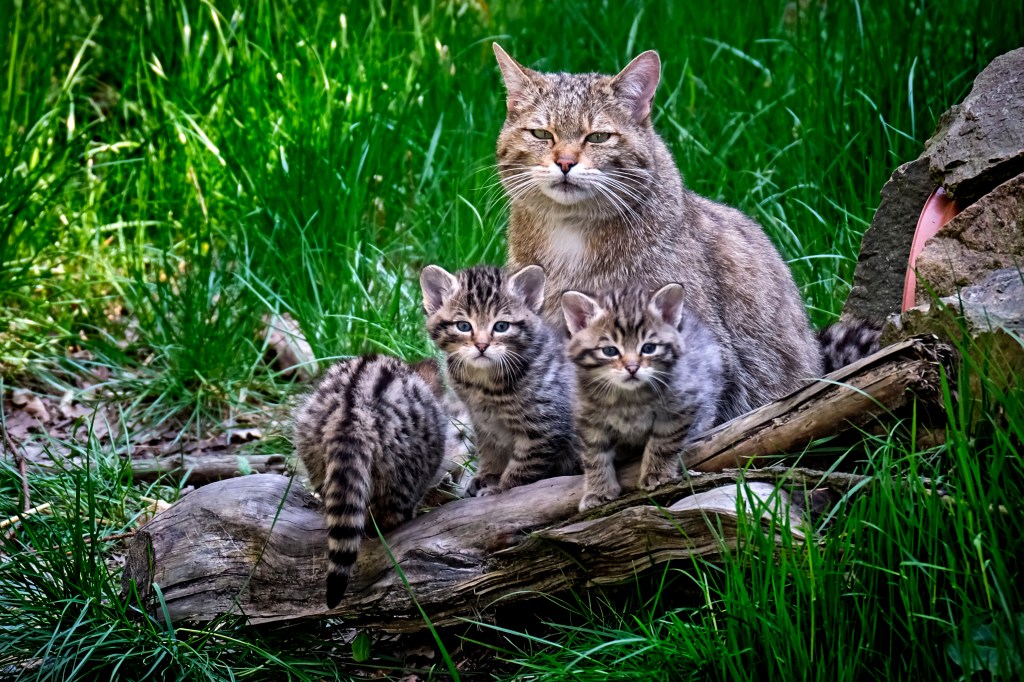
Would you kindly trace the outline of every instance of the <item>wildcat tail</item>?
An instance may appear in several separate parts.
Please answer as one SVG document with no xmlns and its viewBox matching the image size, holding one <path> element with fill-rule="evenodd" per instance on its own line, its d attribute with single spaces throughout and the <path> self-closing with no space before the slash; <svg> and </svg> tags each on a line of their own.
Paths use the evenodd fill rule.
<svg viewBox="0 0 1024 682">
<path fill-rule="evenodd" d="M 343 442 L 332 442 L 327 455 L 327 467 L 324 488 L 324 497 L 328 531 L 328 566 L 326 601 L 328 609 L 336 607 L 343 597 L 347 589 L 363 536 L 372 484 L 371 472 L 372 458 L 366 444 L 345 438 Z"/>
<path fill-rule="evenodd" d="M 824 373 L 827 374 L 876 352 L 880 346 L 881 328 L 867 321 L 860 319 L 851 319 L 834 323 L 818 331 L 817 335 L 822 353 Z"/>
</svg>

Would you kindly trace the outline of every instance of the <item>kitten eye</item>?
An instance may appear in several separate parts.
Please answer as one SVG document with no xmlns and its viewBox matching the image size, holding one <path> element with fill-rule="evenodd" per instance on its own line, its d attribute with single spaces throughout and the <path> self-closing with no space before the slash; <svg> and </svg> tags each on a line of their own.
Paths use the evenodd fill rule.
<svg viewBox="0 0 1024 682">
<path fill-rule="evenodd" d="M 461 332 L 472 332 L 472 326 L 469 322 L 465 321 L 458 321 L 456 325 L 457 330 Z"/>
<path fill-rule="evenodd" d="M 552 133 L 546 130 L 542 129 L 532 129 L 530 131 L 534 137 L 540 139 L 545 140 L 549 140 L 553 139 Z"/>
<path fill-rule="evenodd" d="M 645 343 L 641 348 L 641 354 L 649 355 L 654 353 L 657 348 L 656 344 L 652 343 Z"/>
<path fill-rule="evenodd" d="M 510 327 L 510 323 L 506 321 L 500 321 L 495 323 L 493 327 L 493 331 L 499 333 L 506 332 Z"/>
<path fill-rule="evenodd" d="M 585 137 L 585 141 L 591 143 L 598 144 L 606 142 L 611 137 L 611 133 L 603 132 L 596 132 L 590 134 Z"/>
<path fill-rule="evenodd" d="M 600 349 L 605 357 L 614 357 L 620 354 L 617 348 L 613 346 L 607 346 Z"/>
</svg>

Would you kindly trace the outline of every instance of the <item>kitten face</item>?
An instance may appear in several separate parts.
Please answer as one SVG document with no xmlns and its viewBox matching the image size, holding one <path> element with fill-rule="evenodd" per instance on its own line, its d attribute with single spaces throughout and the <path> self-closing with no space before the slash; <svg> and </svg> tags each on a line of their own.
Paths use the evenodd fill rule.
<svg viewBox="0 0 1024 682">
<path fill-rule="evenodd" d="M 538 328 L 542 323 L 538 315 L 543 297 L 543 270 L 537 266 L 530 266 L 510 277 L 501 269 L 490 266 L 472 267 L 453 275 L 436 266 L 428 266 L 420 276 L 425 308 L 428 315 L 427 330 L 437 347 L 446 353 L 451 367 L 485 373 L 500 374 L 520 365 L 535 341 Z"/>
<path fill-rule="evenodd" d="M 540 73 L 521 66 L 495 44 L 495 50 L 508 92 L 508 115 L 498 141 L 498 166 L 505 189 L 512 198 L 547 202 L 565 206 L 597 201 L 618 210 L 649 195 L 644 189 L 651 178 L 647 169 L 652 165 L 650 108 L 660 75 L 660 62 L 655 52 L 644 52 L 615 77 L 595 74 Z"/>
<path fill-rule="evenodd" d="M 682 351 L 678 327 L 682 312 L 682 286 L 671 284 L 652 294 L 636 287 L 595 298 L 577 292 L 567 292 L 562 296 L 563 310 L 572 336 L 567 350 L 581 377 L 595 388 L 630 392 L 646 387 L 657 393 L 667 384 L 667 377 L 675 367 Z"/>
</svg>

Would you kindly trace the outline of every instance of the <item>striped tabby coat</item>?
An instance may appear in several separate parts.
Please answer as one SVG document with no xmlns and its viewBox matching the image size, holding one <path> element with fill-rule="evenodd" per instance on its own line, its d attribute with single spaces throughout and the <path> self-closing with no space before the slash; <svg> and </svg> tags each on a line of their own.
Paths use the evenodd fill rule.
<svg viewBox="0 0 1024 682">
<path fill-rule="evenodd" d="M 578 473 L 578 442 L 572 422 L 573 370 L 565 355 L 564 340 L 537 315 L 543 301 L 544 273 L 538 266 L 529 266 L 510 276 L 497 267 L 479 266 L 451 274 L 437 266 L 427 266 L 420 275 L 429 336 L 446 355 L 449 380 L 470 413 L 477 446 L 477 473 L 467 489 L 468 495 L 490 495 L 547 477 Z"/>
<path fill-rule="evenodd" d="M 679 477 L 684 446 L 691 438 L 714 425 L 724 384 L 722 354 L 713 334 L 693 315 L 683 308 L 684 294 L 681 285 L 669 284 L 652 294 L 639 285 L 594 298 L 572 290 L 562 295 L 563 312 L 571 337 L 567 352 L 576 366 L 578 385 L 577 424 L 583 444 L 585 488 L 579 509 L 585 511 L 617 497 L 621 493 L 614 466 L 616 458 L 642 456 L 639 487 L 650 491 Z"/>
<path fill-rule="evenodd" d="M 834 323 L 816 333 L 821 347 L 824 372 L 828 374 L 878 351 L 880 347 L 881 328 L 862 319 L 852 318 Z"/>
<path fill-rule="evenodd" d="M 322 494 L 327 518 L 329 568 L 326 600 L 328 608 L 334 608 L 345 594 L 370 515 L 382 533 L 389 531 L 414 516 L 417 504 L 442 473 L 441 467 L 447 449 L 457 448 L 455 432 L 441 403 L 436 361 L 426 360 L 417 369 L 394 357 L 370 355 L 341 361 L 331 367 L 294 413 L 294 447 L 315 488 Z"/>
</svg>

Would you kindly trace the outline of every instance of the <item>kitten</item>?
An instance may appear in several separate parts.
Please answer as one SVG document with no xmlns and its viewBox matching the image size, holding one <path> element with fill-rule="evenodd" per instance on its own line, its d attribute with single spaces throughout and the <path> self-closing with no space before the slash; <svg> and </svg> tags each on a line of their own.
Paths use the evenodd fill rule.
<svg viewBox="0 0 1024 682">
<path fill-rule="evenodd" d="M 582 512 L 618 497 L 621 491 L 614 467 L 616 457 L 642 455 L 639 487 L 649 491 L 679 477 L 683 450 L 688 441 L 714 424 L 723 385 L 723 365 L 720 349 L 713 335 L 697 318 L 684 309 L 684 290 L 679 284 L 668 284 L 652 294 L 639 285 L 594 298 L 572 290 L 562 295 L 562 307 L 571 338 L 567 350 L 576 367 L 578 382 L 577 423 L 583 445 L 585 489 L 579 508 Z"/>
<path fill-rule="evenodd" d="M 572 421 L 573 369 L 565 355 L 564 343 L 559 334 L 539 317 L 544 287 L 544 270 L 531 265 L 510 276 L 497 267 L 479 266 L 463 270 L 454 275 L 433 264 L 423 269 L 421 279 L 428 333 L 438 348 L 447 354 L 447 368 L 452 387 L 468 408 L 475 435 L 478 461 L 477 472 L 467 489 L 468 495 L 490 495 L 547 477 L 578 473 L 578 441 Z"/>
<path fill-rule="evenodd" d="M 427 360 L 414 367 L 395 357 L 372 355 L 344 360 L 333 365 L 294 412 L 293 441 L 297 454 L 313 485 L 323 496 L 328 528 L 328 571 L 326 601 L 328 608 L 336 607 L 348 586 L 369 516 L 383 534 L 413 517 L 420 499 L 444 474 L 446 454 L 459 451 L 459 437 L 447 415 L 440 397 L 436 361 Z"/>
<path fill-rule="evenodd" d="M 560 296 L 566 290 L 602 291 L 637 284 L 653 287 L 668 281 L 683 284 L 686 306 L 711 330 L 721 349 L 726 384 L 715 422 L 724 421 L 791 392 L 821 374 L 821 356 L 791 272 L 759 225 L 737 210 L 686 190 L 670 152 L 651 124 L 652 102 L 660 79 L 661 63 L 653 50 L 639 55 L 617 75 L 542 73 L 521 66 L 495 44 L 494 48 L 507 90 L 507 117 L 497 143 L 497 160 L 502 183 L 511 201 L 508 235 L 509 268 L 538 263 L 548 274 L 543 314 L 549 322 L 562 326 Z"/>
</svg>

